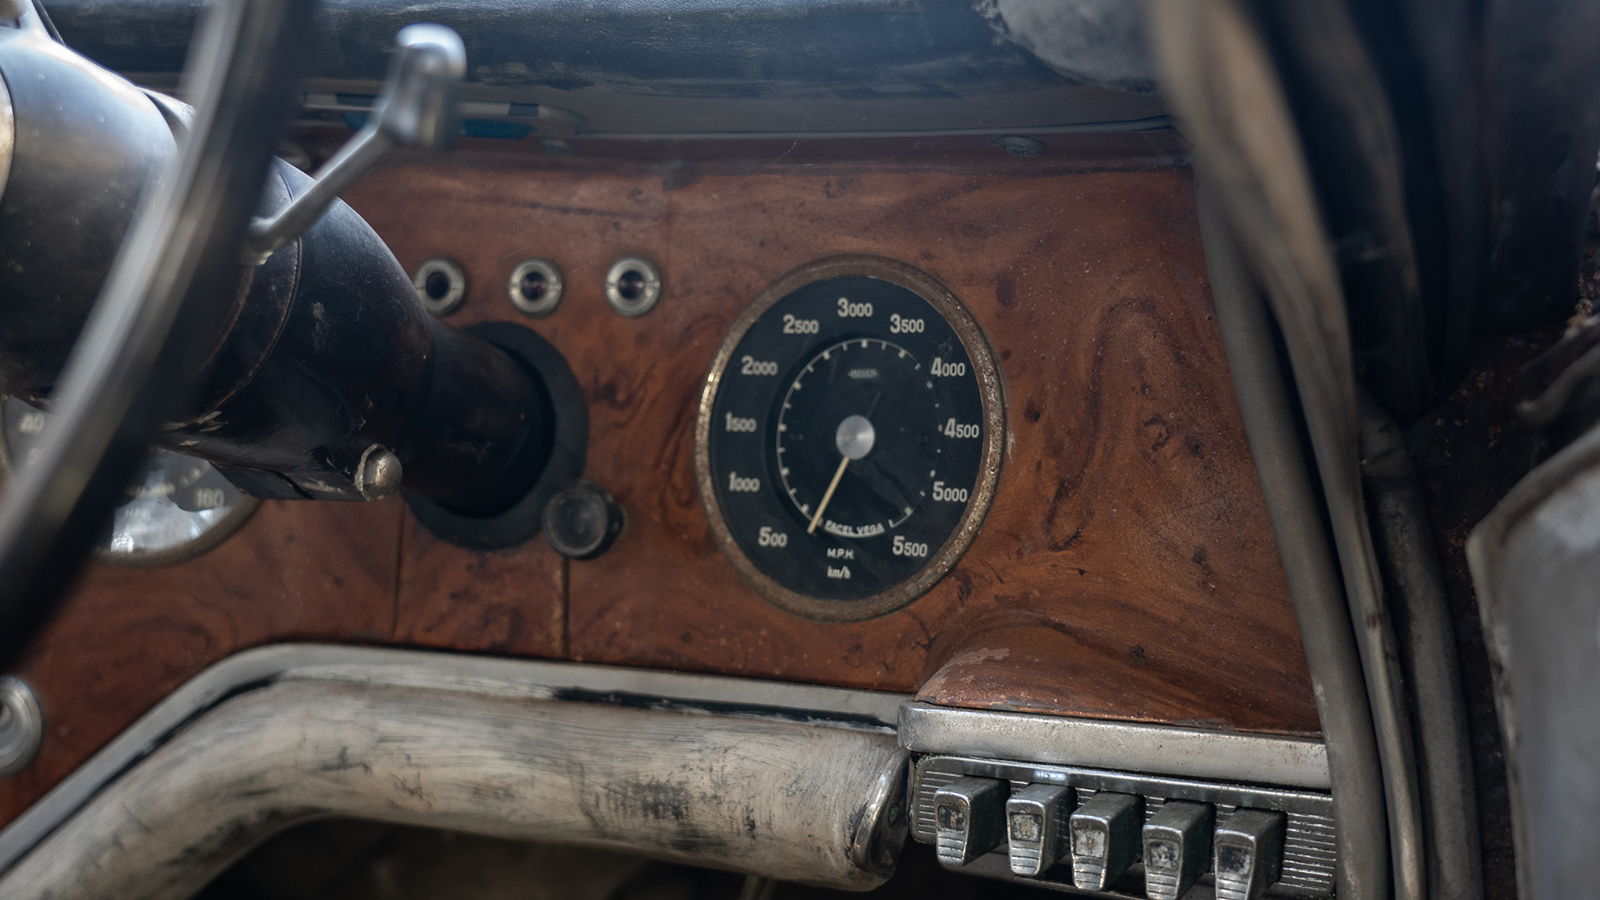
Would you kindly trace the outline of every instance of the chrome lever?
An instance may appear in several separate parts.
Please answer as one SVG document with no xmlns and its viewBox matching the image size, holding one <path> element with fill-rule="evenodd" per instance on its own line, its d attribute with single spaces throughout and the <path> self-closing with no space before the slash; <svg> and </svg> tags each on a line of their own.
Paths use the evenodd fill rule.
<svg viewBox="0 0 1600 900">
<path fill-rule="evenodd" d="M 384 154 L 397 145 L 440 150 L 452 146 L 458 130 L 458 95 L 466 64 L 464 45 L 455 30 L 436 24 L 414 24 L 397 33 L 397 52 L 376 110 L 364 127 L 315 173 L 312 186 L 272 216 L 252 218 L 240 259 L 244 265 L 258 266 L 320 219 L 332 202 L 364 175 Z"/>
</svg>

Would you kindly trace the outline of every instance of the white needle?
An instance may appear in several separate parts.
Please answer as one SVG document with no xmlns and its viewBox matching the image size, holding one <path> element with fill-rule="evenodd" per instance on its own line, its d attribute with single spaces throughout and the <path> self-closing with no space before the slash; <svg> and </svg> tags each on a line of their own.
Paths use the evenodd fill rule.
<svg viewBox="0 0 1600 900">
<path fill-rule="evenodd" d="M 844 456 L 836 471 L 807 529 L 807 534 L 813 534 L 845 471 L 850 460 L 850 456 Z"/>
<path fill-rule="evenodd" d="M 875 442 L 875 430 L 869 418 L 882 396 L 881 390 L 875 397 L 866 416 L 851 415 L 842 420 L 835 433 L 835 443 L 843 457 L 807 529 L 807 535 L 813 534 L 851 459 L 863 459 L 871 450 Z"/>
</svg>

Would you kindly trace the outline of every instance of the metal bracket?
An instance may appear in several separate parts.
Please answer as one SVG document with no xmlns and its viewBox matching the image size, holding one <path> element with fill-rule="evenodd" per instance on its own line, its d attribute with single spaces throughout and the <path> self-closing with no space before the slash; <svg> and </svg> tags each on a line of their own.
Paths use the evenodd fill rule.
<svg viewBox="0 0 1600 900">
<path fill-rule="evenodd" d="M 270 217 L 256 217 L 251 223 L 240 261 L 256 267 L 315 223 L 334 200 L 361 178 L 384 154 L 398 145 L 440 150 L 452 146 L 458 130 L 457 94 L 467 66 L 461 38 L 452 30 L 441 25 L 419 24 L 403 28 L 397 35 L 397 53 L 379 103 L 377 115 L 317 171 L 312 187 Z"/>
</svg>

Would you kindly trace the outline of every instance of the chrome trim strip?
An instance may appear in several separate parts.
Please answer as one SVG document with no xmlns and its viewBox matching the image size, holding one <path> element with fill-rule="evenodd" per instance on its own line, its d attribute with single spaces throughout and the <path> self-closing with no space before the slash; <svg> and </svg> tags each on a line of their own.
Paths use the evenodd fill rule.
<svg viewBox="0 0 1600 900">
<path fill-rule="evenodd" d="M 922 702 L 908 702 L 901 707 L 899 723 L 900 745 L 916 753 L 930 753 L 1108 769 L 1198 779 L 1210 779 L 1319 790 L 1330 789 L 1325 745 L 1318 739 L 1195 729 L 1079 718 L 942 707 Z"/>
<path fill-rule="evenodd" d="M 838 131 L 762 131 L 638 132 L 584 132 L 581 137 L 590 140 L 668 141 L 740 140 L 825 140 L 908 139 L 931 137 L 996 137 L 1014 135 L 1064 135 L 1167 131 L 1175 127 L 1173 117 L 1161 115 L 1137 119 L 1042 125 L 1020 125 L 1008 127 Z"/>
<path fill-rule="evenodd" d="M 528 699 L 588 699 L 746 717 L 771 718 L 890 733 L 906 695 L 561 662 L 497 659 L 425 651 L 308 644 L 282 644 L 247 650 L 214 664 L 177 689 L 0 832 L 0 871 L 6 870 L 127 770 L 161 746 L 173 733 L 232 695 L 286 681 L 325 681 L 452 690 Z"/>
<path fill-rule="evenodd" d="M 0 872 L 9 868 L 98 795 L 208 711 L 234 696 L 286 683 L 309 682 L 446 691 L 508 699 L 595 702 L 714 716 L 787 721 L 887 735 L 899 724 L 901 745 L 909 750 L 1129 770 L 1192 778 L 1208 778 L 1327 790 L 1326 754 L 1320 740 L 1245 734 L 1062 717 L 945 708 L 910 701 L 901 694 L 560 662 L 497 659 L 426 651 L 287 643 L 246 651 L 213 665 L 166 698 L 0 833 Z"/>
<path fill-rule="evenodd" d="M 194 720 L 102 790 L 0 878 L 0 896 L 101 900 L 190 897 L 251 849 L 280 831 L 319 818 L 347 818 L 444 828 L 507 839 L 609 848 L 644 856 L 859 891 L 875 887 L 894 869 L 903 835 L 906 754 L 889 734 L 754 716 L 696 715 L 681 710 L 524 697 L 513 691 L 401 686 L 350 679 L 308 677 L 283 680 L 230 697 Z M 863 832 L 893 836 L 892 818 L 901 841 L 877 841 L 885 853 L 867 869 L 858 863 Z"/>
<path fill-rule="evenodd" d="M 15 148 L 15 114 L 9 91 L 2 76 L 0 76 L 0 197 L 3 197 L 5 188 L 8 181 Z"/>
</svg>

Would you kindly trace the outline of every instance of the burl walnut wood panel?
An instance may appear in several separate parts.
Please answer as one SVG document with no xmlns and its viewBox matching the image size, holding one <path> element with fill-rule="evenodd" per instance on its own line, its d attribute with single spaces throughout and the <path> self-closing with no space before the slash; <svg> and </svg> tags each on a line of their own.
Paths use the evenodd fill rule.
<svg viewBox="0 0 1600 900">
<path fill-rule="evenodd" d="M 398 589 L 396 642 L 420 646 L 556 659 L 566 655 L 564 602 L 566 562 L 540 537 L 520 547 L 492 552 L 467 551 L 436 537 L 406 511 Z"/>
<path fill-rule="evenodd" d="M 1245 439 L 1209 298 L 1190 183 L 1185 169 L 1097 170 L 1044 157 L 997 174 L 992 160 L 931 166 L 778 160 L 756 165 L 635 165 L 504 156 L 448 167 L 420 162 L 393 167 L 368 178 L 349 195 L 410 269 L 431 255 L 452 255 L 469 273 L 468 299 L 452 322 L 506 318 L 532 326 L 567 356 L 591 404 L 589 476 L 609 489 L 629 512 L 629 528 L 605 557 L 567 565 L 566 648 L 572 659 L 905 691 L 942 703 L 1287 732 L 1316 732 L 1318 722 L 1295 621 Z M 821 625 L 778 611 L 746 588 L 712 542 L 694 483 L 692 434 L 696 403 L 708 362 L 733 319 L 764 286 L 787 270 L 820 257 L 849 251 L 906 260 L 940 278 L 973 310 L 1001 361 L 1008 392 L 1008 446 L 997 498 L 981 535 L 952 575 L 908 608 L 868 622 Z M 531 598 L 561 581 L 561 562 L 540 542 L 503 554 L 479 554 L 440 544 L 410 525 L 400 576 L 399 634 L 408 640 L 470 649 L 557 653 Z M 610 262 L 629 253 L 651 256 L 664 271 L 665 299 L 646 317 L 625 320 L 605 306 L 601 281 Z M 552 316 L 522 319 L 506 300 L 506 278 L 522 258 L 551 257 L 564 269 L 568 294 Z M 477 572 L 491 572 L 498 586 L 487 591 Z"/>
<path fill-rule="evenodd" d="M 16 673 L 36 689 L 45 715 L 45 738 L 36 761 L 19 774 L 0 780 L 0 826 L 12 819 L 179 685 L 211 664 L 248 647 L 283 641 L 387 643 L 393 638 L 394 586 L 402 504 L 398 498 L 370 504 L 265 502 L 241 530 L 206 555 L 182 565 L 157 570 L 91 564 L 53 619 L 30 646 Z"/>
</svg>

